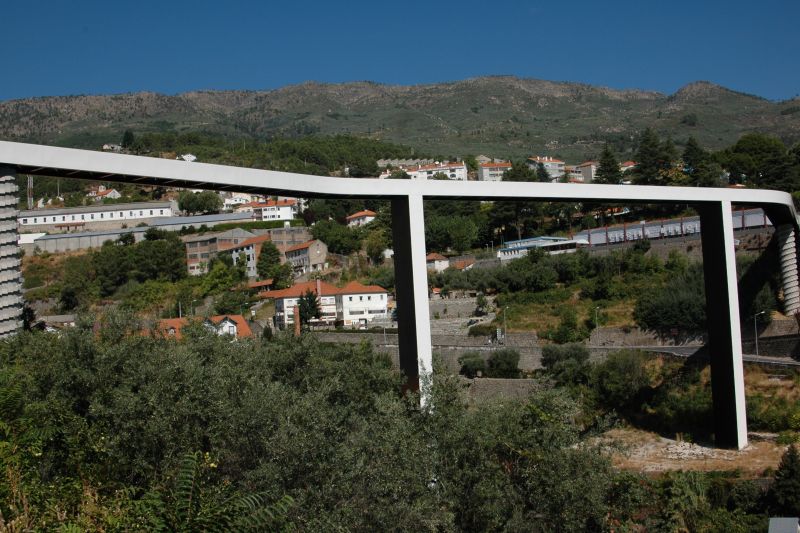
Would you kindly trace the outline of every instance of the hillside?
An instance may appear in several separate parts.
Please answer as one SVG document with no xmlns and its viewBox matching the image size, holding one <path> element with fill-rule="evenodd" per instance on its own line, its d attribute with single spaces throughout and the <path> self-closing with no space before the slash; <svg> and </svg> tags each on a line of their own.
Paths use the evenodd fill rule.
<svg viewBox="0 0 800 533">
<path fill-rule="evenodd" d="M 582 84 L 507 77 L 485 77 L 449 83 L 412 86 L 393 86 L 367 82 L 328 84 L 310 82 L 269 91 L 190 92 L 173 96 L 149 93 L 96 96 L 47 97 L 0 102 L 0 139 L 94 148 L 104 142 L 117 142 L 126 128 L 138 133 L 149 131 L 206 131 L 231 135 L 261 137 L 349 133 L 403 143 L 429 153 L 445 155 L 488 154 L 504 157 L 518 157 L 535 153 L 547 153 L 574 161 L 599 154 L 602 143 L 610 140 L 622 153 L 634 147 L 637 133 L 649 125 L 663 137 L 672 136 L 678 142 L 693 134 L 703 145 L 714 150 L 733 143 L 743 132 L 754 131 L 773 134 L 790 143 L 800 140 L 800 100 L 775 103 L 706 82 L 691 83 L 672 95 L 634 90 L 617 90 Z"/>
</svg>

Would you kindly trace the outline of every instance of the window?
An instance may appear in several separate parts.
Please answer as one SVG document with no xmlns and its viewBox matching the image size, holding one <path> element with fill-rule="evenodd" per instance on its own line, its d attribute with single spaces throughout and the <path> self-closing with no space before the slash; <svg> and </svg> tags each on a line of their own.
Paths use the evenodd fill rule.
<svg viewBox="0 0 800 533">
<path fill-rule="evenodd" d="M 33 219 L 34 223 L 37 223 L 38 221 L 36 217 Z"/>
<path fill-rule="evenodd" d="M 350 303 L 351 302 L 353 301 L 353 297 L 351 295 L 349 298 Z"/>
<path fill-rule="evenodd" d="M 149 210 L 151 211 L 149 212 L 152 217 L 153 214 L 153 210 Z"/>
<path fill-rule="evenodd" d="M 62 222 L 65 221 L 66 221 L 66 216 L 62 216 Z"/>
<path fill-rule="evenodd" d="M 368 301 L 371 301 L 371 296 L 369 296 L 367 297 Z"/>
<path fill-rule="evenodd" d="M 75 219 L 75 215 L 72 215 L 71 218 L 72 221 L 76 220 Z"/>
<path fill-rule="evenodd" d="M 91 214 L 90 216 L 91 220 L 94 220 L 94 214 Z"/>
<path fill-rule="evenodd" d="M 56 217 L 53 217 L 53 220 L 51 221 L 56 222 Z"/>
<path fill-rule="evenodd" d="M 82 214 L 81 216 L 81 220 L 85 220 L 85 215 Z"/>
<path fill-rule="evenodd" d="M 359 301 L 363 301 L 363 296 L 359 296 Z"/>
<path fill-rule="evenodd" d="M 22 219 L 22 223 L 25 224 L 29 223 L 28 222 L 28 220 L 29 219 L 26 218 Z"/>
<path fill-rule="evenodd" d="M 235 326 L 230 325 L 228 328 L 230 334 L 234 335 L 236 334 L 236 330 Z"/>
<path fill-rule="evenodd" d="M 102 219 L 104 218 L 104 214 L 102 212 L 100 215 L 101 220 Z"/>
<path fill-rule="evenodd" d="M 162 208 L 160 211 L 159 209 L 159 214 L 162 215 L 164 214 L 164 210 Z"/>
</svg>

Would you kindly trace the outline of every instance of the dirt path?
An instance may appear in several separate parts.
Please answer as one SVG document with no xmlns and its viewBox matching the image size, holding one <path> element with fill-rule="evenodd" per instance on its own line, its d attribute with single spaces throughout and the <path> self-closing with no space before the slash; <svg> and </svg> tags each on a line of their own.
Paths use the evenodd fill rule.
<svg viewBox="0 0 800 533">
<path fill-rule="evenodd" d="M 632 429 L 615 429 L 606 433 L 602 439 L 612 450 L 613 465 L 621 469 L 642 472 L 663 472 L 675 470 L 713 471 L 726 470 L 739 470 L 745 477 L 762 475 L 766 468 L 777 468 L 786 447 L 775 442 L 773 435 L 751 435 L 749 445 L 741 451 L 717 449 L 707 446 L 665 438 L 653 433 Z"/>
</svg>

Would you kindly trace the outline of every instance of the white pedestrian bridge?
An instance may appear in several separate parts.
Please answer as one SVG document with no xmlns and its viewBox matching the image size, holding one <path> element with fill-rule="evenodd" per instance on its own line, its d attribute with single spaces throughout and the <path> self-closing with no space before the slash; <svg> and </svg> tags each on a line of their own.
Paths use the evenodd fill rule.
<svg viewBox="0 0 800 533">
<path fill-rule="evenodd" d="M 375 198 L 391 200 L 401 369 L 412 386 L 420 386 L 422 401 L 427 402 L 432 364 L 423 210 L 423 199 L 574 201 L 621 203 L 677 203 L 691 205 L 699 214 L 702 242 L 708 317 L 708 347 L 711 360 L 715 437 L 719 446 L 743 448 L 747 443 L 741 339 L 732 218 L 733 206 L 762 208 L 779 235 L 786 313 L 793 313 L 800 308 L 795 237 L 799 224 L 790 194 L 769 190 L 544 183 L 393 180 L 336 178 L 172 160 L 0 141 L 0 334 L 11 334 L 19 328 L 21 312 L 20 266 L 18 256 L 16 219 L 17 189 L 13 179 L 19 174 L 83 179 L 304 197 L 345 198 Z"/>
</svg>

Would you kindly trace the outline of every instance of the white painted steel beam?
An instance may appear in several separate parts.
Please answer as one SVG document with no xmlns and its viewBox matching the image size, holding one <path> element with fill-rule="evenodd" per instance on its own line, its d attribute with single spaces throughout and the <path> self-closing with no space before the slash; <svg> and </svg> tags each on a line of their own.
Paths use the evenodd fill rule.
<svg viewBox="0 0 800 533">
<path fill-rule="evenodd" d="M 401 367 L 411 383 L 422 383 L 422 402 L 426 403 L 430 392 L 426 387 L 432 368 L 422 203 L 425 198 L 454 199 L 620 202 L 631 203 L 690 203 L 700 211 L 708 311 L 716 438 L 719 445 L 741 448 L 747 444 L 741 350 L 731 208 L 733 203 L 765 208 L 775 226 L 788 224 L 796 234 L 799 221 L 790 195 L 779 191 L 708 188 L 502 182 L 479 182 L 334 178 L 135 156 L 0 141 L 0 164 L 11 168 L 1 175 L 13 176 L 0 182 L 12 180 L 15 173 L 107 180 L 128 183 L 142 183 L 308 197 L 384 198 L 392 201 L 400 334 Z M 5 330 L 2 321 L 8 310 L 0 309 L 0 336 Z M 0 205 L 11 205 L 6 194 L 0 194 Z"/>
</svg>

